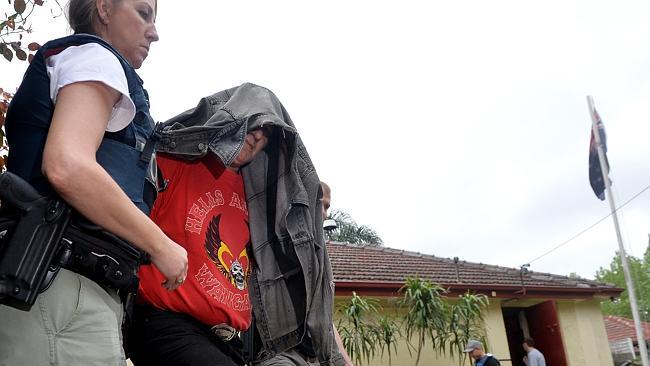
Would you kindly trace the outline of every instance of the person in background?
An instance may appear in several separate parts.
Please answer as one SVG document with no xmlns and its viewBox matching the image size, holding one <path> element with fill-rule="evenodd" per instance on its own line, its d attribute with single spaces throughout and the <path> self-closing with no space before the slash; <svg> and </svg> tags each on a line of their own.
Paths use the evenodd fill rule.
<svg viewBox="0 0 650 366">
<path fill-rule="evenodd" d="M 469 354 L 475 361 L 474 366 L 500 366 L 500 362 L 490 353 L 486 353 L 482 344 L 482 343 L 476 340 L 469 340 L 465 348 L 464 352 Z"/>
<path fill-rule="evenodd" d="M 325 182 L 321 181 L 320 183 L 323 193 L 322 199 L 321 199 L 323 211 L 323 219 L 326 219 L 328 216 L 328 211 L 331 205 L 331 188 Z M 344 347 L 342 340 L 338 331 L 335 325 L 333 324 L 335 340 L 341 354 L 345 362 L 346 366 L 352 366 L 354 365 L 351 360 Z"/>
<path fill-rule="evenodd" d="M 151 151 L 146 155 L 145 144 L 153 132 L 153 121 L 149 114 L 149 102 L 141 80 L 135 72 L 147 57 L 151 43 L 159 40 L 155 25 L 157 0 L 70 0 L 67 18 L 75 34 L 45 43 L 34 57 L 8 110 L 5 124 L 9 147 L 8 170 L 26 180 L 42 195 L 56 193 L 86 219 L 129 242 L 150 255 L 151 261 L 162 273 L 161 282 L 166 290 L 173 290 L 183 283 L 187 274 L 187 252 L 164 234 L 147 216 L 150 206 L 144 194 L 153 190 L 146 182 Z M 41 293 L 29 312 L 0 305 L 0 365 L 126 365 L 122 342 L 123 306 L 116 290 L 78 273 L 76 268 L 62 268 L 48 289 Z M 110 256 L 110 253 L 93 253 L 97 256 Z"/>
<path fill-rule="evenodd" d="M 323 211 L 323 219 L 326 219 L 328 216 L 328 211 L 330 207 L 331 203 L 331 190 L 329 186 L 325 182 L 321 181 L 320 183 L 323 193 L 323 195 L 321 199 Z"/>
<path fill-rule="evenodd" d="M 533 339 L 529 337 L 525 337 L 522 345 L 527 354 L 523 359 L 524 363 L 528 366 L 546 366 L 544 355 L 540 351 L 534 347 L 535 343 Z"/>
</svg>

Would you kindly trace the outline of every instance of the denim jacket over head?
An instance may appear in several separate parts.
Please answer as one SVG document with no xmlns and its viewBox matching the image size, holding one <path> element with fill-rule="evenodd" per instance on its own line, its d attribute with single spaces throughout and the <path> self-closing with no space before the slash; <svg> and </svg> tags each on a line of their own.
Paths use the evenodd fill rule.
<svg viewBox="0 0 650 366">
<path fill-rule="evenodd" d="M 153 150 L 152 144 L 149 151 L 144 151 L 146 143 L 153 132 L 154 123 L 149 113 L 149 101 L 141 79 L 131 65 L 111 46 L 99 37 L 86 34 L 76 34 L 50 41 L 43 45 L 36 54 L 25 74 L 22 83 L 11 102 L 6 118 L 6 129 L 9 146 L 8 170 L 13 172 L 29 182 L 43 195 L 53 192 L 41 169 L 44 148 L 55 106 L 50 97 L 50 80 L 46 68 L 47 58 L 57 54 L 71 46 L 77 46 L 89 43 L 97 43 L 113 53 L 122 66 L 127 80 L 130 96 L 136 108 L 135 117 L 128 126 L 117 132 L 106 132 L 96 155 L 97 161 L 118 184 L 131 200 L 145 213 L 149 212 L 151 202 L 146 202 L 145 195 L 151 195 L 152 185 L 147 184 L 148 169 Z"/>
<path fill-rule="evenodd" d="M 258 127 L 271 126 L 273 132 L 265 149 L 250 163 L 242 168 L 248 207 L 252 252 L 254 264 L 250 279 L 250 289 L 256 327 L 262 342 L 262 352 L 257 355 L 258 362 L 272 357 L 276 354 L 295 347 L 308 333 L 321 365 L 339 365 L 343 361 L 334 342 L 332 322 L 333 291 L 332 272 L 323 237 L 320 181 L 314 167 L 289 115 L 275 95 L 265 88 L 248 83 L 201 99 L 198 105 L 164 123 L 162 130 L 157 132 L 159 140 L 158 151 L 175 154 L 190 159 L 200 157 L 212 152 L 228 166 L 241 150 L 247 132 Z"/>
</svg>

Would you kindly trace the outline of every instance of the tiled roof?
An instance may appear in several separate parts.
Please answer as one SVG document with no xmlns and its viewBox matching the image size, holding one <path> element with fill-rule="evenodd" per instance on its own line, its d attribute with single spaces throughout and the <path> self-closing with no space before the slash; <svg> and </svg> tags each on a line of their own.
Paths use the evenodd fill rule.
<svg viewBox="0 0 650 366">
<path fill-rule="evenodd" d="M 625 340 L 623 339 L 632 338 L 634 342 L 637 339 L 635 329 L 634 321 L 631 319 L 615 316 L 604 316 L 604 322 L 609 342 L 610 341 Z M 644 322 L 643 321 L 642 326 L 644 333 L 646 339 L 650 339 L 650 323 Z"/>
<path fill-rule="evenodd" d="M 385 247 L 378 247 L 329 242 L 327 247 L 332 265 L 335 283 L 349 283 L 400 284 L 410 277 L 420 277 L 450 288 L 522 288 L 522 277 L 519 269 L 498 266 L 450 259 Z M 530 271 L 523 276 L 523 283 L 525 288 L 541 288 L 584 293 L 603 293 L 609 296 L 618 294 L 623 290 L 609 284 L 605 284 L 590 280 Z"/>
</svg>

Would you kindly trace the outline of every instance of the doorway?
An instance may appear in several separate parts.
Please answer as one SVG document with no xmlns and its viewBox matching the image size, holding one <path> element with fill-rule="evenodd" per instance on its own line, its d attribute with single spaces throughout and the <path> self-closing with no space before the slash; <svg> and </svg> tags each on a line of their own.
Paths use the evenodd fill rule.
<svg viewBox="0 0 650 366">
<path fill-rule="evenodd" d="M 535 342 L 535 347 L 543 353 L 545 357 L 547 365 L 560 366 L 567 366 L 566 356 L 562 339 L 556 305 L 555 301 L 547 301 L 528 307 L 504 307 L 502 310 L 511 360 L 513 366 L 525 366 L 523 359 L 525 353 L 522 347 L 522 342 L 525 337 L 531 337 Z"/>
</svg>

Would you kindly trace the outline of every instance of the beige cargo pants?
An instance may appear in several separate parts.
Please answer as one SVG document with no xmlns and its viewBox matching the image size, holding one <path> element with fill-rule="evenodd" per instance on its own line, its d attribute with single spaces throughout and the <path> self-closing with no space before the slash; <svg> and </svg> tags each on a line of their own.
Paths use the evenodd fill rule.
<svg viewBox="0 0 650 366">
<path fill-rule="evenodd" d="M 126 365 L 121 338 L 121 327 L 123 312 L 119 297 L 115 291 L 108 291 L 89 279 L 67 270 L 61 269 L 50 288 L 39 296 L 31 311 L 27 312 L 0 305 L 0 366 L 26 365 L 35 366 L 83 365 L 87 366 Z"/>
</svg>

